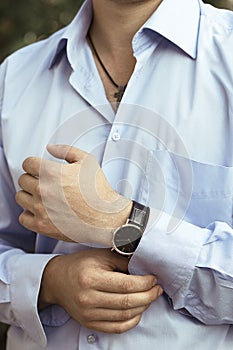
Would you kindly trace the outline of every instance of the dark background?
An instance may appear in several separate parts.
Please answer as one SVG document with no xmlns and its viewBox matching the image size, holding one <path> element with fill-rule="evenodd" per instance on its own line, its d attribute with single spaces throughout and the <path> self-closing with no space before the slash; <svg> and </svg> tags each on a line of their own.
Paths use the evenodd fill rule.
<svg viewBox="0 0 233 350">
<path fill-rule="evenodd" d="M 74 16 L 83 1 L 84 0 L 0 0 L 0 62 L 2 62 L 5 57 L 17 49 L 21 47 L 42 39 L 45 38 L 60 28 L 68 24 Z M 233 10 L 233 0 L 209 0 L 207 1 L 217 7 Z M 5 336 L 6 326 L 0 324 L 0 350 L 5 350 Z"/>
</svg>

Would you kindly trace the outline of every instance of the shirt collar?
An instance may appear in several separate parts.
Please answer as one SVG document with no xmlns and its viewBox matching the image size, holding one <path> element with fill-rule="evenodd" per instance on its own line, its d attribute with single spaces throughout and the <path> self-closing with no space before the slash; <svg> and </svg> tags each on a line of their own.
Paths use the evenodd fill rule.
<svg viewBox="0 0 233 350">
<path fill-rule="evenodd" d="M 179 47 L 190 56 L 195 59 L 197 54 L 197 45 L 199 29 L 200 13 L 200 9 L 199 0 L 163 0 L 158 8 L 144 25 L 143 25 L 138 34 L 145 29 L 149 29 L 161 35 Z M 52 68 L 60 59 L 65 49 L 70 63 L 70 65 L 74 61 L 80 44 L 85 41 L 86 35 L 92 19 L 92 0 L 86 0 L 76 16 L 73 20 L 63 31 L 63 33 L 58 42 L 54 53 L 52 56 L 49 67 Z"/>
<path fill-rule="evenodd" d="M 161 35 L 176 45 L 193 58 L 195 59 L 197 55 L 197 46 L 199 30 L 199 26 L 201 10 L 200 7 L 199 0 L 163 0 L 158 8 L 149 19 L 143 26 L 140 31 L 143 31 L 144 28 L 150 29 Z"/>
<path fill-rule="evenodd" d="M 65 52 L 65 50 L 72 67 L 72 62 L 74 62 L 77 53 L 80 46 L 86 39 L 87 32 L 91 23 L 92 19 L 92 0 L 86 0 L 71 23 L 67 27 L 63 29 L 62 34 L 59 38 L 56 47 L 54 54 L 52 56 L 49 66 L 50 69 L 59 61 L 62 55 Z"/>
</svg>

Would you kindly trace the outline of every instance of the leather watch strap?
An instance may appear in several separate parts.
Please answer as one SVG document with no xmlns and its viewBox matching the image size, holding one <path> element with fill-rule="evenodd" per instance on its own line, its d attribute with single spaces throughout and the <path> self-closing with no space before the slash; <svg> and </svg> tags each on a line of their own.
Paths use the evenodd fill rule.
<svg viewBox="0 0 233 350">
<path fill-rule="evenodd" d="M 133 205 L 132 208 L 128 221 L 128 223 L 131 223 L 138 226 L 142 231 L 143 233 L 145 229 L 148 222 L 150 212 L 150 208 L 143 205 L 135 201 L 133 201 Z"/>
</svg>

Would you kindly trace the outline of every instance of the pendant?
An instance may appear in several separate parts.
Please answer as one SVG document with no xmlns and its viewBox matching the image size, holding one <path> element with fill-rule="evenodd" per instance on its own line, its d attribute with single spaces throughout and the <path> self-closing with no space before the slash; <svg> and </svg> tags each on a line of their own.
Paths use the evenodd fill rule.
<svg viewBox="0 0 233 350">
<path fill-rule="evenodd" d="M 114 98 L 116 98 L 118 103 L 121 101 L 124 94 L 125 90 L 127 86 L 127 84 L 123 86 L 118 86 L 118 91 L 114 94 Z"/>
</svg>

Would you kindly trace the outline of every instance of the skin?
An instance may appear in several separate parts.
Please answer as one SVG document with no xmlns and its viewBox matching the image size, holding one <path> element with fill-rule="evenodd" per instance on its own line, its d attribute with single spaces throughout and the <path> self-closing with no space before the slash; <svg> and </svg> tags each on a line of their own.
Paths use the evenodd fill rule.
<svg viewBox="0 0 233 350">
<path fill-rule="evenodd" d="M 39 308 L 44 308 L 52 304 L 60 305 L 76 320 L 88 328 L 109 333 L 121 333 L 129 330 L 137 325 L 143 313 L 163 292 L 153 275 L 141 276 L 132 276 L 128 274 L 128 265 L 129 259 L 107 249 L 86 249 L 88 250 L 64 256 L 59 256 L 50 260 L 43 273 L 38 304 Z M 125 222 L 129 215 L 132 205 L 131 201 L 118 195 L 109 185 L 101 169 L 93 157 L 80 150 L 63 146 L 50 146 L 49 151 L 57 158 L 66 159 L 67 164 L 59 165 L 55 162 L 42 163 L 41 159 L 33 157 L 26 159 L 23 164 L 25 172 L 18 180 L 22 190 L 17 193 L 15 201 L 25 209 L 19 219 L 21 224 L 33 231 L 59 239 L 80 241 L 80 237 L 74 237 L 69 231 L 69 236 L 55 225 L 44 205 L 46 202 L 56 217 L 64 216 L 63 208 L 60 204 L 60 188 L 80 224 L 85 223 L 88 240 L 95 240 L 93 227 L 105 233 L 101 237 L 101 243 L 110 245 L 113 230 Z M 106 66 L 118 83 L 123 84 L 127 83 L 133 71 L 136 62 L 132 51 L 132 39 L 135 33 L 159 5 L 162 1 L 154 0 L 141 1 L 133 0 L 93 0 L 94 17 L 90 31 L 95 46 Z M 81 171 L 90 173 L 84 165 L 87 164 L 95 171 L 94 185 L 96 190 L 83 193 L 85 187 L 77 181 L 77 176 Z M 112 103 L 112 96 L 115 91 L 96 60 L 97 66 L 108 98 Z M 41 182 L 41 165 L 46 175 Z M 48 191 L 53 183 L 53 195 Z M 91 198 L 93 192 L 97 197 Z M 75 224 L 76 231 L 79 225 Z"/>
<path fill-rule="evenodd" d="M 154 276 L 131 276 L 127 274 L 128 259 L 106 249 L 94 249 L 64 256 L 55 257 L 49 264 L 46 272 L 43 276 L 40 297 L 40 307 L 45 307 L 50 304 L 59 304 L 67 311 L 70 316 L 81 324 L 91 329 L 108 333 L 122 333 L 136 326 L 140 320 L 142 314 L 149 306 L 154 301 L 158 298 L 162 291 L 156 284 L 156 280 Z M 54 278 L 59 273 L 59 278 Z"/>
<path fill-rule="evenodd" d="M 93 5 L 94 15 L 92 24 L 90 30 L 92 40 L 100 56 L 102 61 L 110 74 L 119 85 L 125 85 L 129 80 L 135 67 L 136 61 L 135 57 L 133 55 L 132 40 L 134 35 L 146 21 L 163 0 L 148 0 L 144 1 L 132 0 L 93 0 Z M 104 72 L 95 56 L 94 56 L 96 65 L 103 83 L 107 97 L 112 104 L 114 109 L 116 109 L 115 102 L 113 96 L 116 90 Z"/>
<path fill-rule="evenodd" d="M 53 238 L 83 243 L 94 242 L 98 232 L 98 242 L 110 247 L 112 234 L 115 229 L 125 223 L 131 211 L 132 203 L 130 200 L 119 195 L 112 189 L 97 162 L 93 156 L 83 151 L 73 147 L 62 145 L 50 145 L 48 148 L 49 152 L 58 158 L 64 159 L 69 163 L 67 164 L 44 160 L 34 157 L 30 157 L 23 162 L 23 167 L 25 174 L 21 175 L 18 182 L 22 189 L 16 195 L 16 201 L 25 209 L 19 218 L 20 223 L 28 229 L 45 235 Z"/>
</svg>

